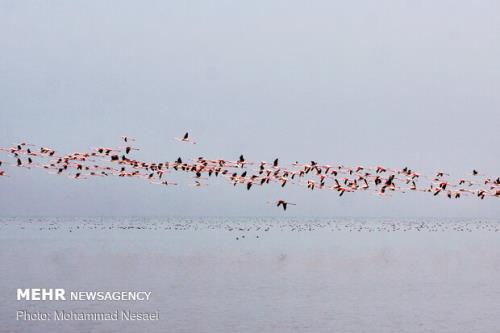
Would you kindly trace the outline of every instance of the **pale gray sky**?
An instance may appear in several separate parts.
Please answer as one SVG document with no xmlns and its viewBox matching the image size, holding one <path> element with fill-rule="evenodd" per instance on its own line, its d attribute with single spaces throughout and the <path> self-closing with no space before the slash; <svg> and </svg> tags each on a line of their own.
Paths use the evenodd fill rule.
<svg viewBox="0 0 500 333">
<path fill-rule="evenodd" d="M 493 176 L 500 175 L 500 93 L 500 2 L 494 1 L 321 1 L 5 1 L 0 1 L 0 147 L 24 140 L 66 151 L 82 150 L 99 145 L 117 145 L 123 133 L 138 138 L 139 157 L 158 160 L 197 156 L 235 158 L 242 153 L 251 160 L 310 161 L 411 167 L 429 174 L 441 168 L 457 175 L 468 174 L 474 167 Z M 169 189 L 134 180 L 110 179 L 78 182 L 37 171 L 15 170 L 13 177 L 0 179 L 0 215 L 280 215 L 284 213 L 264 203 L 279 197 L 299 203 L 286 214 L 329 216 L 500 216 L 500 201 L 469 198 L 451 201 L 420 194 L 399 195 L 383 199 L 362 192 L 340 198 L 331 192 L 312 193 L 301 188 L 260 188 L 247 192 L 220 180 L 199 191 L 184 185 Z M 171 139 L 188 131 L 200 142 L 197 146 L 183 145 Z"/>
</svg>

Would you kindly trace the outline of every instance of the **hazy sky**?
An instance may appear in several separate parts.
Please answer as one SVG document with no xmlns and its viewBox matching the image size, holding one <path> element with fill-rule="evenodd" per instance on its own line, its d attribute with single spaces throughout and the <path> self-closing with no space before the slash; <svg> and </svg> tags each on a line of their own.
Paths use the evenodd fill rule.
<svg viewBox="0 0 500 333">
<path fill-rule="evenodd" d="M 1 1 L 0 6 L 0 147 L 25 140 L 67 152 L 103 145 L 120 145 L 120 135 L 127 134 L 138 139 L 137 146 L 142 149 L 136 157 L 165 161 L 183 157 L 237 158 L 242 152 L 250 160 L 310 161 L 410 167 L 428 174 L 441 169 L 457 175 L 469 174 L 473 167 L 492 176 L 500 176 L 500 1 L 68 1 Z M 168 189 L 145 182 L 112 178 L 75 181 L 38 171 L 14 170 L 11 178 L 0 178 L 0 215 L 283 215 L 281 211 L 265 203 L 280 197 L 299 204 L 286 213 L 290 215 L 345 216 L 465 216 L 500 217 L 500 200 L 451 200 L 413 193 L 383 199 L 363 192 L 340 197 L 328 191 L 311 192 L 297 186 L 283 189 L 274 186 L 247 191 L 222 181 L 211 182 L 208 188 L 194 189 L 186 185 Z M 171 139 L 188 131 L 199 141 L 199 145 L 184 145 Z"/>
</svg>

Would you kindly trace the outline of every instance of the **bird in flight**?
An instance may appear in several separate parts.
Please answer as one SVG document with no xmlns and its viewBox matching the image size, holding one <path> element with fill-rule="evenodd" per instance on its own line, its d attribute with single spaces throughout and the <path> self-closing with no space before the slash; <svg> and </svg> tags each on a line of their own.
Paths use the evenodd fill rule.
<svg viewBox="0 0 500 333">
<path fill-rule="evenodd" d="M 140 148 L 132 147 L 131 137 L 122 136 L 122 147 L 98 147 L 88 151 L 63 154 L 52 149 L 25 143 L 15 144 L 9 147 L 0 147 L 0 154 L 8 154 L 12 161 L 0 160 L 0 176 L 6 176 L 7 171 L 4 167 L 16 167 L 28 170 L 42 169 L 50 174 L 63 175 L 79 180 L 100 177 L 113 177 L 142 179 L 153 184 L 168 186 L 178 184 L 164 179 L 173 174 L 185 174 L 195 177 L 195 182 L 191 186 L 197 188 L 209 186 L 205 180 L 217 178 L 227 180 L 234 187 L 241 187 L 257 192 L 259 187 L 276 185 L 281 187 L 303 186 L 314 192 L 325 190 L 337 192 L 338 196 L 347 196 L 355 192 L 368 192 L 383 197 L 389 197 L 394 193 L 421 192 L 431 194 L 435 197 L 445 197 L 452 199 L 475 196 L 480 199 L 491 198 L 500 198 L 500 177 L 493 177 L 484 175 L 476 169 L 472 169 L 471 177 L 455 178 L 442 171 L 427 175 L 419 173 L 406 166 L 402 168 L 390 168 L 383 166 L 361 166 L 351 167 L 336 163 L 321 164 L 315 161 L 288 164 L 276 159 L 270 163 L 264 161 L 257 163 L 246 159 L 242 154 L 236 160 L 200 158 L 190 160 L 179 157 L 170 161 L 145 161 L 134 158 L 132 154 Z M 282 200 L 269 202 L 286 210 L 289 205 L 296 205 Z M 183 137 L 175 140 L 196 144 L 186 132 Z"/>
<path fill-rule="evenodd" d="M 296 205 L 296 204 L 284 201 L 285 200 L 279 200 L 276 202 L 276 206 L 278 207 L 282 206 L 284 210 L 285 212 L 286 210 L 288 205 Z"/>
<path fill-rule="evenodd" d="M 135 139 L 129 137 L 124 135 L 125 136 L 121 136 L 121 137 L 123 140 L 123 141 L 127 143 L 127 142 L 131 141 L 135 141 Z"/>
<path fill-rule="evenodd" d="M 187 131 L 182 138 L 178 137 L 174 138 L 177 140 L 181 142 L 191 143 L 192 144 L 196 144 L 196 142 L 189 137 L 189 133 Z"/>
</svg>

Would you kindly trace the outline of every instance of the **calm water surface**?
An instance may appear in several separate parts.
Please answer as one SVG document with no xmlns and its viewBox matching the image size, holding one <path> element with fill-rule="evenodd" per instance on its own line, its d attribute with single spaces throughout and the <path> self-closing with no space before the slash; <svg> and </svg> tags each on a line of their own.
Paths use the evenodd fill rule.
<svg viewBox="0 0 500 333">
<path fill-rule="evenodd" d="M 147 219 L 139 218 L 2 218 L 0 226 L 0 332 L 331 332 L 500 332 L 500 220 L 447 220 L 439 219 L 387 220 L 359 219 L 169 218 Z M 149 302 L 40 302 L 16 301 L 16 288 L 65 288 L 69 290 L 144 290 L 153 292 Z M 153 322 L 109 322 L 83 321 L 51 322 L 15 321 L 15 312 L 20 309 L 50 312 L 55 309 L 82 311 L 113 311 L 119 309 L 160 312 L 160 320 Z"/>
</svg>

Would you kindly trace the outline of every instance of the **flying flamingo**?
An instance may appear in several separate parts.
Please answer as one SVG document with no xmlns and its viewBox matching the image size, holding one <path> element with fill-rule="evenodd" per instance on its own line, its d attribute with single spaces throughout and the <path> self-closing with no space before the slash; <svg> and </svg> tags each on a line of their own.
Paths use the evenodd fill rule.
<svg viewBox="0 0 500 333">
<path fill-rule="evenodd" d="M 286 210 L 288 205 L 296 205 L 296 204 L 284 201 L 285 200 L 279 200 L 276 202 L 276 206 L 278 207 L 282 206 L 284 210 L 285 212 Z"/>
<path fill-rule="evenodd" d="M 186 132 L 182 138 L 178 138 L 176 137 L 175 139 L 181 142 L 191 143 L 192 144 L 196 144 L 196 142 L 192 140 L 189 136 L 188 132 Z"/>
<path fill-rule="evenodd" d="M 167 181 L 155 182 L 153 181 L 150 183 L 155 184 L 168 186 L 171 185 L 179 185 L 176 183 Z"/>
<path fill-rule="evenodd" d="M 228 180 L 233 185 L 242 184 L 249 190 L 255 185 L 266 185 L 275 183 L 279 186 L 305 185 L 312 190 L 335 190 L 341 197 L 346 192 L 358 192 L 362 190 L 373 192 L 381 196 L 388 195 L 393 192 L 419 191 L 437 196 L 447 196 L 453 198 L 464 196 L 476 196 L 482 199 L 489 197 L 500 197 L 500 177 L 487 177 L 473 168 L 474 181 L 466 179 L 446 180 L 447 173 L 440 171 L 433 177 L 419 174 L 407 167 L 400 169 L 392 169 L 381 166 L 372 167 L 364 166 L 350 167 L 335 163 L 335 165 L 321 165 L 314 161 L 305 164 L 293 163 L 288 167 L 277 159 L 270 163 L 264 162 L 256 163 L 246 160 L 242 154 L 236 161 L 199 157 L 188 162 L 179 158 L 171 162 L 146 162 L 129 158 L 128 154 L 135 149 L 130 142 L 135 140 L 125 136 L 121 138 L 128 144 L 118 148 L 99 147 L 87 152 L 75 152 L 64 155 L 55 155 L 55 150 L 44 147 L 32 148 L 31 144 L 21 143 L 8 148 L 0 148 L 0 152 L 11 153 L 14 159 L 13 163 L 3 163 L 3 165 L 27 168 L 39 168 L 75 179 L 85 179 L 90 176 L 105 176 L 128 177 L 149 181 L 154 184 L 171 185 L 177 184 L 161 180 L 164 173 L 176 171 L 191 174 L 196 180 L 194 187 L 200 187 L 209 185 L 201 182 L 214 174 Z M 195 143 L 186 132 L 183 138 L 175 138 L 181 142 Z M 272 203 L 286 210 L 288 202 L 281 200 Z M 244 168 L 255 165 L 255 169 L 249 168 L 236 173 L 235 168 Z M 0 176 L 6 176 L 5 171 L 0 170 Z M 426 185 L 431 187 L 426 189 Z"/>
<path fill-rule="evenodd" d="M 121 136 L 121 138 L 122 138 L 124 142 L 135 141 L 135 139 L 129 137 L 124 135 L 125 136 Z"/>
</svg>

